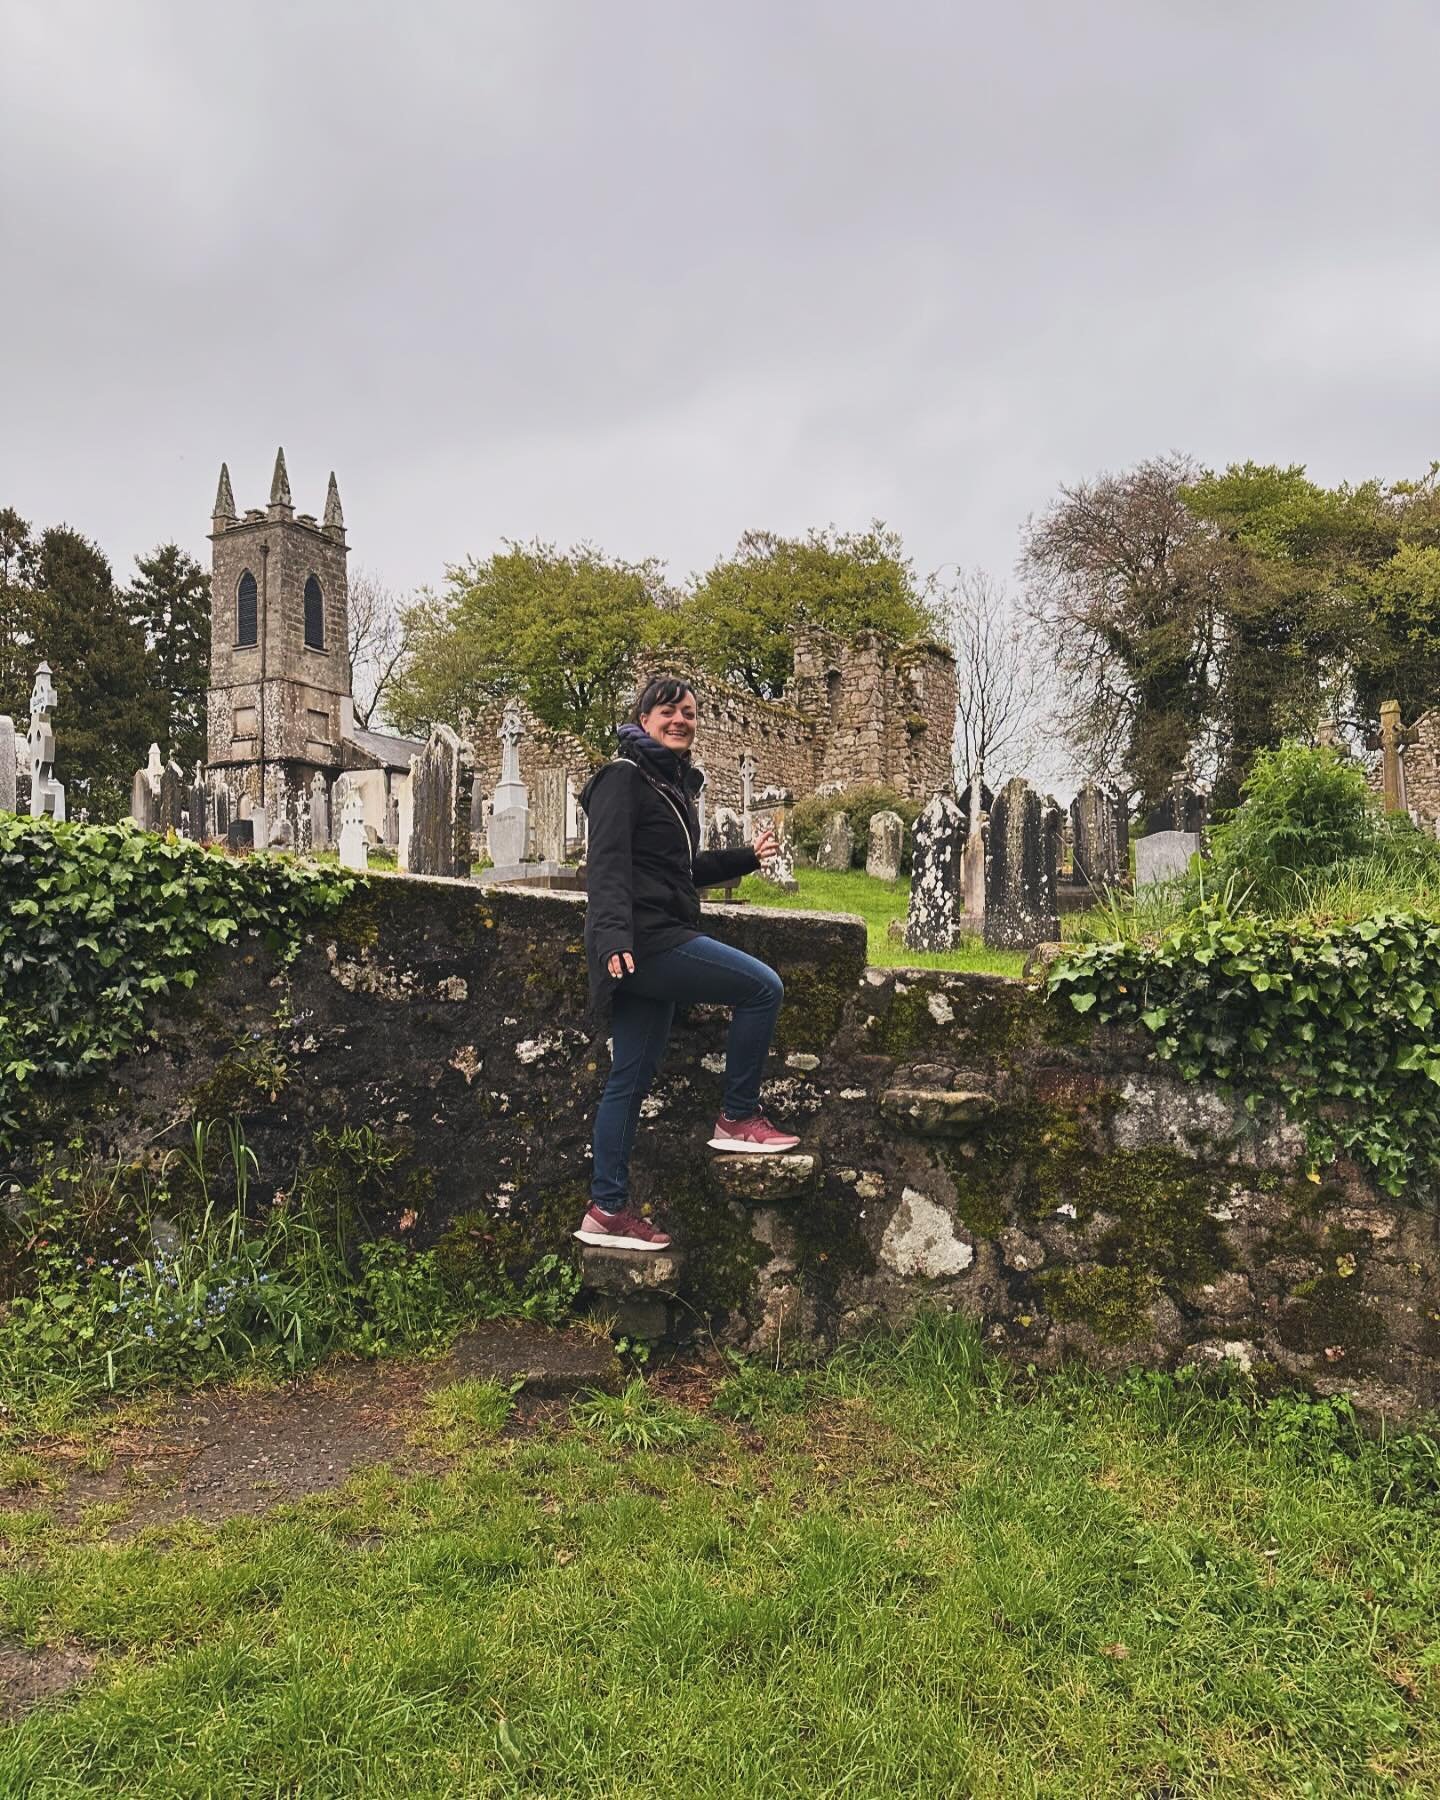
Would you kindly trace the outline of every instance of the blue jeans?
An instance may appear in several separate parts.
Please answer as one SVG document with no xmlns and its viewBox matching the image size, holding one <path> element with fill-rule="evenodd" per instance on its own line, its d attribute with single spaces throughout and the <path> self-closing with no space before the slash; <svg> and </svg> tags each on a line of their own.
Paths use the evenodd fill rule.
<svg viewBox="0 0 1440 1800">
<path fill-rule="evenodd" d="M 703 935 L 645 960 L 615 988 L 612 1006 L 612 1068 L 595 1116 L 591 1199 L 607 1211 L 621 1211 L 628 1201 L 629 1162 L 642 1106 L 664 1051 L 677 1004 L 710 1003 L 729 1005 L 734 1009 L 728 1037 L 723 1113 L 732 1120 L 757 1114 L 764 1067 L 784 991 L 780 977 L 763 962 Z"/>
</svg>

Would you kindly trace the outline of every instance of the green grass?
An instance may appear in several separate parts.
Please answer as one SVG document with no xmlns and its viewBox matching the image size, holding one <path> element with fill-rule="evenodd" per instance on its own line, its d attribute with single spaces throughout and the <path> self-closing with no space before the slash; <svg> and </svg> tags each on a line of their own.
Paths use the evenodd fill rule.
<svg viewBox="0 0 1440 1800">
<path fill-rule="evenodd" d="M 89 1687 L 0 1734 L 0 1794 L 424 1796 L 943 1797 L 1429 1796 L 1440 1790 L 1440 1542 L 1433 1490 L 1400 1504 L 1396 1484 L 1423 1474 L 1424 1447 L 1365 1448 L 1335 1407 L 1218 1398 L 1155 1376 L 1113 1385 L 1072 1375 L 1037 1385 L 1004 1374 L 954 1321 L 934 1322 L 775 1388 L 740 1372 L 711 1416 L 684 1427 L 675 1404 L 640 1389 L 526 1433 L 471 1442 L 442 1477 L 372 1470 L 338 1493 L 210 1530 L 189 1522 L 109 1545 L 30 1512 L 5 1516 L 0 1561 L 0 1634 L 103 1653 Z M 477 1407 L 489 1427 L 500 1400 Z"/>
<path fill-rule="evenodd" d="M 872 878 L 860 870 L 834 872 L 802 867 L 795 870 L 799 891 L 791 896 L 754 876 L 745 879 L 738 890 L 743 899 L 758 906 L 791 908 L 860 915 L 867 927 L 867 961 L 874 966 L 894 966 L 1019 975 L 1026 959 L 1022 953 L 989 950 L 977 939 L 969 939 L 950 953 L 934 954 L 911 951 L 887 933 L 890 922 L 906 916 L 909 894 L 908 878 L 886 883 Z"/>
</svg>

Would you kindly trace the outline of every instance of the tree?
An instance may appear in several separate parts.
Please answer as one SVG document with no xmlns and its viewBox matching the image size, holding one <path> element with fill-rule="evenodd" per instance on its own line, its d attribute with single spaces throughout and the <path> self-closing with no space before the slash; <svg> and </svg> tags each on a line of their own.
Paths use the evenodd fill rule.
<svg viewBox="0 0 1440 1800">
<path fill-rule="evenodd" d="M 962 571 L 949 589 L 936 588 L 933 602 L 943 635 L 956 657 L 956 720 L 955 765 L 957 787 L 963 788 L 981 771 L 992 777 L 1030 761 L 1042 682 L 1030 631 L 1007 592 L 983 570 Z"/>
<path fill-rule="evenodd" d="M 1214 536 L 1186 506 L 1184 491 L 1200 472 L 1188 458 L 1175 454 L 1144 461 L 1131 470 L 1062 488 L 1059 499 L 1026 529 L 1022 559 L 1032 617 L 1053 645 L 1058 692 L 1055 725 L 1086 776 L 1107 777 L 1140 789 L 1146 805 L 1157 805 L 1188 759 L 1209 717 L 1215 672 L 1217 579 Z"/>
<path fill-rule="evenodd" d="M 1213 708 L 1217 757 L 1215 796 L 1220 806 L 1234 805 L 1258 753 L 1286 739 L 1310 735 L 1323 709 L 1334 711 L 1352 643 L 1363 630 L 1364 591 L 1370 571 L 1388 564 L 1398 545 L 1397 519 L 1378 481 L 1327 490 L 1308 480 L 1303 466 L 1280 467 L 1249 462 L 1202 476 L 1182 491 L 1190 515 L 1214 531 L 1218 652 Z"/>
<path fill-rule="evenodd" d="M 792 673 L 795 633 L 811 625 L 850 640 L 867 630 L 904 640 L 926 634 L 935 627 L 899 536 L 876 520 L 867 532 L 850 534 L 832 527 L 809 531 L 803 539 L 787 539 L 766 531 L 746 531 L 732 556 L 720 560 L 702 577 L 695 579 L 678 618 L 683 639 L 707 673 L 766 697 L 777 697 Z"/>
<path fill-rule="evenodd" d="M 150 656 L 157 701 L 157 742 L 187 770 L 206 757 L 206 701 L 209 678 L 210 636 L 210 578 L 198 562 L 173 542 L 159 546 L 147 557 L 136 557 L 136 574 L 123 598 L 131 620 L 141 631 Z"/>
<path fill-rule="evenodd" d="M 500 553 L 450 568 L 442 596 L 425 595 L 403 614 L 411 648 L 403 671 L 392 683 L 388 711 L 399 730 L 422 730 L 439 721 L 466 726 L 482 707 L 515 694 L 548 727 L 573 733 L 600 756 L 609 752 L 617 719 L 630 692 L 636 658 L 662 641 L 666 595 L 659 565 L 626 563 L 585 544 L 560 553 L 554 545 L 507 543 Z"/>
<path fill-rule="evenodd" d="M 26 715 L 35 665 L 39 660 L 34 651 L 36 597 L 34 583 L 38 545 L 32 537 L 30 524 L 12 508 L 0 509 L 0 710 L 18 721 Z"/>
<path fill-rule="evenodd" d="M 403 608 L 397 596 L 370 573 L 358 569 L 349 581 L 349 650 L 355 721 L 366 730 L 388 718 L 388 703 L 410 651 L 409 609 Z"/>
<path fill-rule="evenodd" d="M 132 775 L 161 729 L 164 707 L 141 628 L 130 618 L 124 596 L 116 591 L 109 562 L 95 545 L 67 526 L 47 528 L 39 540 L 35 569 L 35 656 L 50 663 L 59 697 L 56 718 L 59 777 L 67 786 L 67 805 L 72 814 L 83 806 L 93 818 L 117 818 L 128 809 Z"/>
</svg>

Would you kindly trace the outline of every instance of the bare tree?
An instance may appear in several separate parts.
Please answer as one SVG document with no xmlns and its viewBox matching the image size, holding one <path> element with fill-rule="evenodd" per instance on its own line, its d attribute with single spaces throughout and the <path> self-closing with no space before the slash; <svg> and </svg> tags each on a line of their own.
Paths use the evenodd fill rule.
<svg viewBox="0 0 1440 1800">
<path fill-rule="evenodd" d="M 349 649 L 355 721 L 364 730 L 386 719 L 386 701 L 409 653 L 411 633 L 406 620 L 406 607 L 394 593 L 366 570 L 356 570 L 349 583 Z"/>
<path fill-rule="evenodd" d="M 1186 456 L 1169 455 L 1144 461 L 1129 471 L 1062 488 L 1057 500 L 1027 527 L 1022 563 L 1031 617 L 1052 661 L 1050 703 L 1054 733 L 1070 747 L 1080 773 L 1139 787 L 1153 805 L 1203 742 L 1216 645 L 1214 535 L 1193 518 L 1185 504 L 1185 488 L 1200 472 Z"/>
<path fill-rule="evenodd" d="M 1001 773 L 1027 769 L 1036 751 L 1041 679 L 1031 627 L 1002 585 L 982 569 L 961 571 L 948 588 L 932 581 L 931 600 L 956 659 L 956 717 L 955 766 L 957 786 L 962 788 L 975 776 L 982 773 L 992 780 Z"/>
</svg>

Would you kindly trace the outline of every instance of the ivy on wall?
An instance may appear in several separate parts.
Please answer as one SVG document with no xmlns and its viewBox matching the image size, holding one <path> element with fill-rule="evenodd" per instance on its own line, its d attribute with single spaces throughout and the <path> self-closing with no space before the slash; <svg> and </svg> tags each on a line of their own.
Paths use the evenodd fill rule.
<svg viewBox="0 0 1440 1800">
<path fill-rule="evenodd" d="M 127 823 L 113 826 L 58 825 L 0 813 L 0 1149 L 9 1149 L 21 1135 L 27 1098 L 57 1083 L 97 1072 L 144 1036 L 146 1003 L 174 988 L 191 988 L 212 951 L 248 931 L 286 958 L 298 950 L 306 925 L 333 912 L 354 885 L 351 877 L 264 855 L 233 859 L 181 839 L 155 837 Z"/>
<path fill-rule="evenodd" d="M 1393 1195 L 1440 1172 L 1440 924 L 1415 913 L 1383 913 L 1348 925 L 1296 927 L 1235 915 L 1218 903 L 1203 907 L 1152 943 L 1103 943 L 1071 951 L 1051 968 L 1048 993 L 1099 1021 L 1138 1025 L 1149 1033 L 1155 1056 L 1174 1063 L 1186 1080 L 1211 1080 L 1242 1096 L 1248 1109 L 1274 1098 L 1302 1128 L 1316 1166 L 1346 1153 L 1370 1166 L 1383 1190 Z"/>
</svg>

